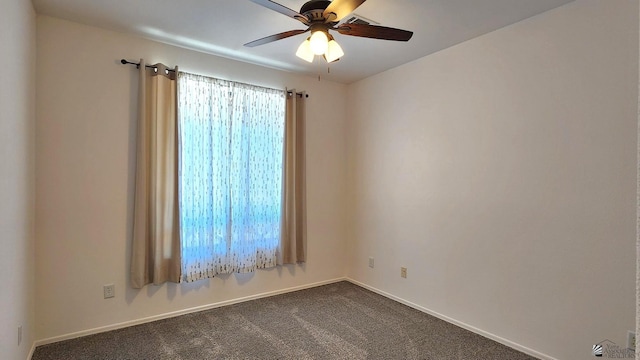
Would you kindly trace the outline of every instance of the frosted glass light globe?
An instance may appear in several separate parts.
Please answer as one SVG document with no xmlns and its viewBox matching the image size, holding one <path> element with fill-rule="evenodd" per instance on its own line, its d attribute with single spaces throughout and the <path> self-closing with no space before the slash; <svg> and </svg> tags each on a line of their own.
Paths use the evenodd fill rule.
<svg viewBox="0 0 640 360">
<path fill-rule="evenodd" d="M 326 54 L 325 52 L 325 57 L 327 62 L 330 63 L 337 60 L 342 57 L 344 53 L 340 45 L 333 39 L 331 39 L 328 44 L 328 48 Z"/>
<path fill-rule="evenodd" d="M 310 38 L 310 47 L 314 54 L 319 55 L 323 55 L 327 51 L 328 45 L 328 38 L 326 34 L 322 31 L 315 31 Z"/>
<path fill-rule="evenodd" d="M 315 56 L 311 49 L 309 39 L 307 39 L 300 45 L 296 53 L 296 56 L 308 62 L 312 62 Z"/>
</svg>

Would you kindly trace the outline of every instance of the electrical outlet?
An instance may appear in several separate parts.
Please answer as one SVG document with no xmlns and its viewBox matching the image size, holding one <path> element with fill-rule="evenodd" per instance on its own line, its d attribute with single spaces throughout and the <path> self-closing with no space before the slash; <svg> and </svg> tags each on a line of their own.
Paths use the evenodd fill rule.
<svg viewBox="0 0 640 360">
<path fill-rule="evenodd" d="M 104 298 L 106 299 L 115 297 L 115 285 L 113 284 L 108 284 L 103 286 Z"/>
<path fill-rule="evenodd" d="M 368 263 L 370 268 L 374 268 L 374 259 L 373 257 L 369 257 L 369 263 Z"/>
<path fill-rule="evenodd" d="M 635 332 L 631 331 L 628 331 L 627 342 L 627 348 L 633 350 L 635 350 L 636 346 L 636 336 Z"/>
<path fill-rule="evenodd" d="M 403 267 L 401 267 L 401 277 L 403 278 L 407 278 L 407 268 Z"/>
<path fill-rule="evenodd" d="M 17 338 L 18 342 L 18 346 L 20 346 L 22 341 L 22 326 L 18 326 Z"/>
</svg>

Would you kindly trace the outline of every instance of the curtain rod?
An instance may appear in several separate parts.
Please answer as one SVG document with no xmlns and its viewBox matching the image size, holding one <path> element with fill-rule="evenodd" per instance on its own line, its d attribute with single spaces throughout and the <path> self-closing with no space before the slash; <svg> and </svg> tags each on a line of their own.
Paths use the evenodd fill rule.
<svg viewBox="0 0 640 360">
<path fill-rule="evenodd" d="M 130 62 L 124 59 L 121 59 L 121 64 L 126 64 L 135 65 L 138 69 L 140 65 L 140 63 Z M 151 65 L 145 65 L 146 68 L 156 68 L 155 66 Z M 170 72 L 175 72 L 175 70 L 171 69 L 166 69 Z"/>
<path fill-rule="evenodd" d="M 138 67 L 139 69 L 140 63 L 131 62 L 126 60 L 127 59 L 121 59 L 121 64 L 126 65 L 124 64 L 135 65 L 137 69 Z M 155 68 L 155 66 L 151 65 L 145 65 L 145 67 L 150 68 Z M 295 94 L 301 97 L 303 96 L 303 93 L 299 92 L 298 92 Z M 292 91 L 286 90 L 287 92 L 287 94 L 292 95 L 293 93 Z M 176 71 L 172 69 L 167 69 L 167 71 L 172 72 Z M 304 94 L 306 98 L 309 98 L 309 94 Z"/>
<path fill-rule="evenodd" d="M 306 98 L 309 98 L 309 94 L 305 94 L 301 92 L 296 92 L 296 95 L 300 97 L 302 97 L 304 94 Z M 293 93 L 292 91 L 287 90 L 287 94 L 290 95 L 294 94 Z"/>
</svg>

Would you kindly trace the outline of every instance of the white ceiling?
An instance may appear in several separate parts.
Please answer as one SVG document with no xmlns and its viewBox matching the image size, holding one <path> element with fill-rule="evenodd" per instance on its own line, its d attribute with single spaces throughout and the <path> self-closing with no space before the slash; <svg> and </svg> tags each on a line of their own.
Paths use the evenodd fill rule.
<svg viewBox="0 0 640 360">
<path fill-rule="evenodd" d="M 273 34 L 295 29 L 305 29 L 304 24 L 247 0 L 109 0 L 32 0 L 38 13 L 113 30 L 130 33 L 167 43 L 234 59 L 284 70 L 308 74 L 343 83 L 350 83 L 411 61 L 573 1 L 567 0 L 368 0 L 354 12 L 358 15 L 372 20 L 383 26 L 393 27 L 414 31 L 414 36 L 408 43 L 362 38 L 332 33 L 344 50 L 345 56 L 330 67 L 319 57 L 311 65 L 294 56 L 297 47 L 308 35 L 304 34 L 253 48 L 243 47 L 245 43 Z M 275 0 L 281 4 L 299 12 L 305 1 L 293 0 Z"/>
</svg>

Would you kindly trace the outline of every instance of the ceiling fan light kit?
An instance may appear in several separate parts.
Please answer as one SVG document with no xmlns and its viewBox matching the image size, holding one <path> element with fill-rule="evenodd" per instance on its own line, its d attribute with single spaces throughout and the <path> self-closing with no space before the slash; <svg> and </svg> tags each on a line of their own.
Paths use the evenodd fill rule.
<svg viewBox="0 0 640 360">
<path fill-rule="evenodd" d="M 305 30 L 294 30 L 272 35 L 243 45 L 249 47 L 254 47 L 300 34 L 310 31 L 311 35 L 298 48 L 296 56 L 308 62 L 312 62 L 316 55 L 322 55 L 328 63 L 339 60 L 345 52 L 329 32 L 330 29 L 345 35 L 378 39 L 400 41 L 408 41 L 414 33 L 405 30 L 366 24 L 343 24 L 336 26 L 340 20 L 351 13 L 367 0 L 335 0 L 331 1 L 321 0 L 312 0 L 305 3 L 299 13 L 275 2 L 270 0 L 250 0 L 253 2 L 299 21 L 309 27 Z"/>
<path fill-rule="evenodd" d="M 319 29 L 303 42 L 297 49 L 296 56 L 308 62 L 312 63 L 316 55 L 322 55 L 328 63 L 334 62 L 343 56 L 344 52 L 341 47 L 330 34 L 326 34 Z"/>
</svg>

